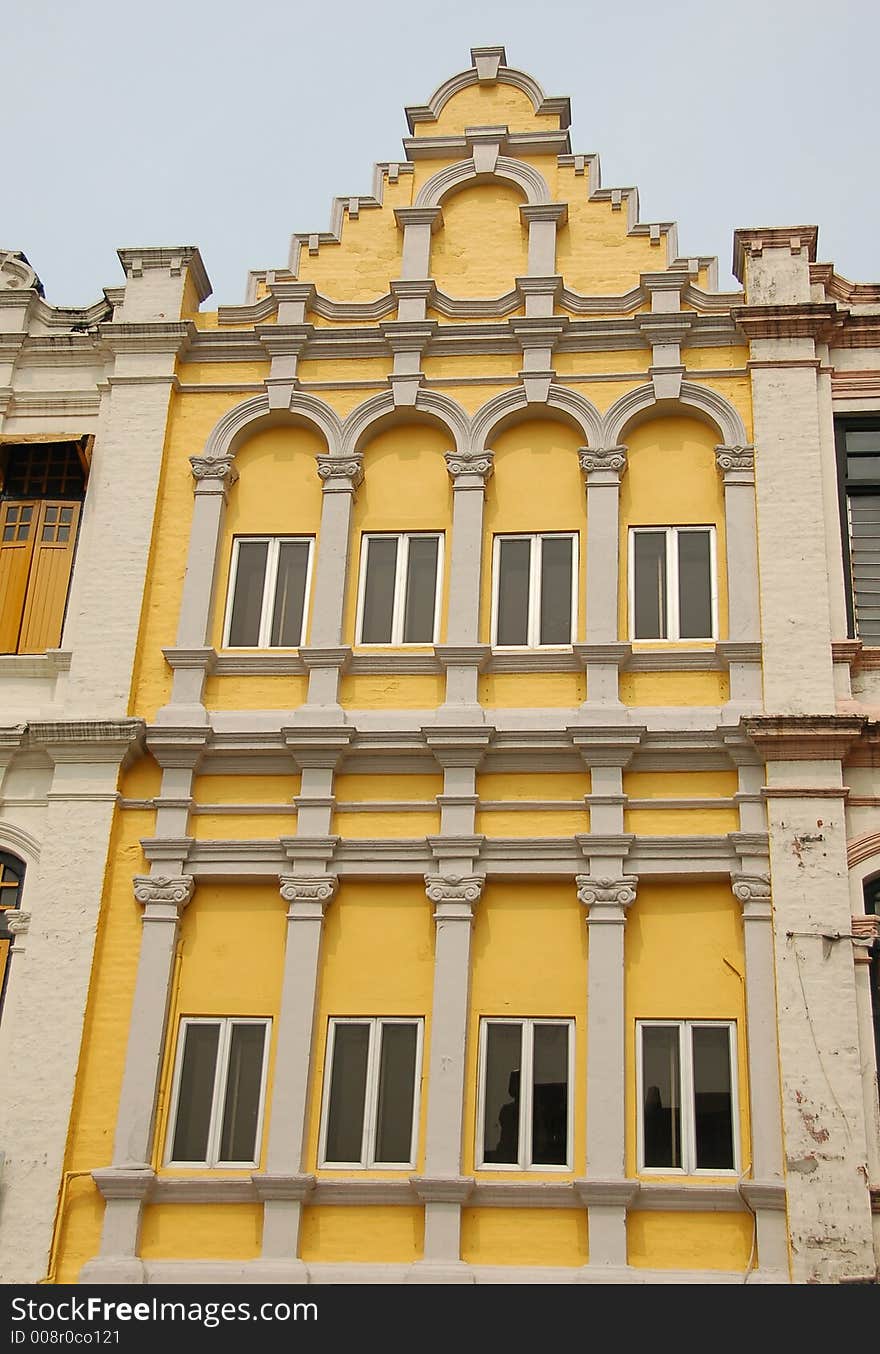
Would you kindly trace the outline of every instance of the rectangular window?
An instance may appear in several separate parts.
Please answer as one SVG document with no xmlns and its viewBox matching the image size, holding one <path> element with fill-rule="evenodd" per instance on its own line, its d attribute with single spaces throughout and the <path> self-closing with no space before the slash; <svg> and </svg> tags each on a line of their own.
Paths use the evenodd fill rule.
<svg viewBox="0 0 880 1354">
<path fill-rule="evenodd" d="M 847 605 L 850 637 L 860 638 L 865 645 L 880 645 L 880 419 L 855 416 L 837 421 L 836 433 L 844 558 L 847 581 Z"/>
<path fill-rule="evenodd" d="M 226 618 L 224 632 L 224 648 L 298 648 L 303 643 L 312 565 L 312 537 L 236 537 L 233 544 Z"/>
<path fill-rule="evenodd" d="M 702 1172 L 723 1173 L 737 1170 L 736 1029 L 735 1022 L 644 1021 L 637 1024 L 639 1079 L 639 1170 L 691 1174 Z"/>
<path fill-rule="evenodd" d="M 363 537 L 361 554 L 357 636 L 357 643 L 383 645 L 432 644 L 436 639 L 439 621 L 440 593 L 439 583 L 442 576 L 442 536 L 435 534 L 372 534 Z"/>
<path fill-rule="evenodd" d="M 717 638 L 717 592 L 715 550 L 715 527 L 669 527 L 631 528 L 629 535 L 629 590 L 630 636 L 637 640 L 657 639 L 666 640 L 707 639 Z"/>
<path fill-rule="evenodd" d="M 258 1164 L 267 1065 L 269 1021 L 264 1019 L 218 1018 L 185 1018 L 181 1021 L 168 1132 L 167 1165 L 254 1166 Z"/>
<path fill-rule="evenodd" d="M 573 1049 L 573 1024 L 572 1020 L 504 1019 L 482 1019 L 480 1029 L 480 1076 L 476 1158 L 478 1166 L 517 1169 L 571 1168 L 572 1109 L 570 1092 Z"/>
<path fill-rule="evenodd" d="M 340 1018 L 330 1020 L 325 1070 L 320 1153 L 320 1166 L 414 1167 L 415 1158 L 423 1027 L 423 1021 L 392 1018 Z"/>
<path fill-rule="evenodd" d="M 494 544 L 494 575 L 492 641 L 494 647 L 520 647 L 563 646 L 571 644 L 576 622 L 577 536 L 567 533 L 557 534 L 496 536 Z"/>
</svg>

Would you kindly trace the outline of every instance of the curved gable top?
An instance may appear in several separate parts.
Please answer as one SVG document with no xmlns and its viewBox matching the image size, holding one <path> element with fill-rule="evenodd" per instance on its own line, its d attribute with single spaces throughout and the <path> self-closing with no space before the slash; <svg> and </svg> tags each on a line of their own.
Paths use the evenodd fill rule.
<svg viewBox="0 0 880 1354">
<path fill-rule="evenodd" d="M 501 83 L 516 87 L 528 96 L 536 114 L 558 115 L 560 129 L 569 128 L 571 117 L 569 98 L 546 97 L 537 82 L 527 73 L 507 66 L 504 47 L 471 48 L 472 67 L 451 77 L 438 87 L 426 105 L 408 106 L 405 110 L 410 131 L 414 132 L 417 123 L 436 122 L 441 111 L 453 96 L 471 85 Z"/>
<path fill-rule="evenodd" d="M 491 173 L 479 173 L 473 159 L 459 161 L 439 171 L 426 182 L 418 193 L 414 205 L 418 207 L 437 207 L 454 191 L 471 183 L 484 181 L 488 178 L 506 180 L 521 190 L 530 205 L 549 203 L 551 199 L 548 185 L 540 172 L 524 162 L 499 156 Z"/>
</svg>

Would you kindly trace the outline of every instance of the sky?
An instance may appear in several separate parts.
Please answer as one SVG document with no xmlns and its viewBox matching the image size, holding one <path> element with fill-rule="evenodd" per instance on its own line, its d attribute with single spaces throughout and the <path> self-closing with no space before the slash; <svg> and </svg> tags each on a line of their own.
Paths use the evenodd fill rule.
<svg viewBox="0 0 880 1354">
<path fill-rule="evenodd" d="M 570 96 L 572 152 L 600 154 L 603 187 L 638 186 L 641 221 L 676 220 L 681 256 L 716 255 L 721 290 L 731 287 L 732 236 L 737 226 L 818 225 L 818 257 L 851 281 L 880 282 L 880 175 L 878 169 L 880 3 L 875 0 L 765 0 L 745 7 L 726 0 L 540 0 L 444 0 L 308 0 L 149 0 L 0 0 L 0 68 L 6 169 L 0 189 L 0 248 L 24 251 L 55 306 L 86 306 L 123 281 L 118 247 L 198 245 L 214 290 L 206 309 L 244 301 L 248 270 L 286 266 L 291 233 L 328 230 L 333 196 L 370 194 L 374 162 L 403 159 L 404 105 L 423 104 L 447 77 L 470 66 L 471 47 L 504 45 L 508 64 L 531 73 L 548 96 Z"/>
</svg>

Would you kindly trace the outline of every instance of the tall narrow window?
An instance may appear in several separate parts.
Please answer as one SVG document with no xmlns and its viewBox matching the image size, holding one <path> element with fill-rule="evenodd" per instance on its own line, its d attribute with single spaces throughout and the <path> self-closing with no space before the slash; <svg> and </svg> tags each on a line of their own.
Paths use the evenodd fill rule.
<svg viewBox="0 0 880 1354">
<path fill-rule="evenodd" d="M 480 1103 L 478 1115 L 477 1165 L 518 1169 L 571 1168 L 571 1062 L 573 1054 L 573 1022 L 569 1020 L 505 1019 L 485 1019 L 481 1022 L 480 1073 Z"/>
<path fill-rule="evenodd" d="M 646 1021 L 638 1023 L 639 1097 L 639 1165 L 642 1170 L 691 1174 L 699 1172 L 725 1173 L 737 1169 L 735 1024 L 731 1022 L 672 1022 Z"/>
<path fill-rule="evenodd" d="M 852 415 L 837 421 L 836 432 L 844 559 L 847 576 L 847 605 L 850 636 L 861 639 L 865 645 L 880 645 L 880 418 Z"/>
<path fill-rule="evenodd" d="M 439 585 L 442 572 L 442 537 L 437 534 L 373 534 L 364 536 L 361 555 L 357 643 L 383 645 L 430 644 L 436 640 L 439 621 L 440 591 Z"/>
<path fill-rule="evenodd" d="M 212 1166 L 255 1166 L 258 1162 L 265 1088 L 269 1024 L 267 1020 L 223 1018 L 217 1019 L 184 1018 L 181 1023 L 176 1062 L 167 1152 L 168 1164 Z"/>
<path fill-rule="evenodd" d="M 224 639 L 224 647 L 238 648 L 299 647 L 303 642 L 311 572 L 313 542 L 311 538 L 268 537 L 236 537 L 233 545 Z"/>
<path fill-rule="evenodd" d="M 523 647 L 562 646 L 571 644 L 576 620 L 577 536 L 567 534 L 505 535 L 495 537 L 492 642 L 497 647 Z"/>
<path fill-rule="evenodd" d="M 666 640 L 711 639 L 717 637 L 717 592 L 715 554 L 715 528 L 711 527 L 668 527 L 632 528 L 629 533 L 630 635 L 635 640 L 658 639 Z"/>
<path fill-rule="evenodd" d="M 20 907 L 25 868 L 24 863 L 16 857 L 6 852 L 0 852 L 0 1019 L 2 1014 L 9 974 L 9 953 L 14 938 L 8 924 L 11 917 Z"/>
<path fill-rule="evenodd" d="M 85 489 L 86 444 L 91 438 L 77 441 L 10 445 L 0 450 L 0 653 L 34 654 L 59 646 L 76 544 L 81 505 Z"/>
<path fill-rule="evenodd" d="M 391 1018 L 336 1019 L 330 1020 L 324 1083 L 320 1160 L 321 1165 L 412 1167 L 415 1163 L 415 1144 L 418 1120 L 419 1086 L 422 1045 L 422 1021 Z"/>
</svg>

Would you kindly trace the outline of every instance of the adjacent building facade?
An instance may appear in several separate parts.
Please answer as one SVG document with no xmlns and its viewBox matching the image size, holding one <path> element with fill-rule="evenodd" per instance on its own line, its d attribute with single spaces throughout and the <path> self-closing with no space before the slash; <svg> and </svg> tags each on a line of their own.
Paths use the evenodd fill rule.
<svg viewBox="0 0 880 1354">
<path fill-rule="evenodd" d="M 13 453 L 3 491 L 4 552 L 25 521 L 50 545 L 83 514 L 63 632 L 32 630 L 39 551 L 4 562 L 0 675 L 23 693 L 8 745 L 0 850 L 17 906 L 0 1041 L 22 1095 L 4 1097 L 0 1254 L 10 1280 L 91 1283 L 831 1283 L 875 1281 L 880 1261 L 876 891 L 880 872 L 880 286 L 853 285 L 816 260 L 815 226 L 735 231 L 736 292 L 719 291 L 714 259 L 679 256 L 673 223 L 641 223 L 635 188 L 603 188 L 597 156 L 571 150 L 568 100 L 549 97 L 498 48 L 483 48 L 423 106 L 409 108 L 403 161 L 378 163 L 370 195 L 335 199 L 330 231 L 295 235 L 287 268 L 252 273 L 246 304 L 202 310 L 210 289 L 195 248 L 121 250 L 127 283 L 66 328 L 25 278 L 19 340 L 10 340 Z M 63 425 L 89 487 L 38 495 L 23 432 L 38 378 L 54 392 L 81 352 L 91 421 Z M 51 1123 L 36 1109 L 49 1012 L 70 1013 L 54 1051 L 63 1080 Z"/>
</svg>

